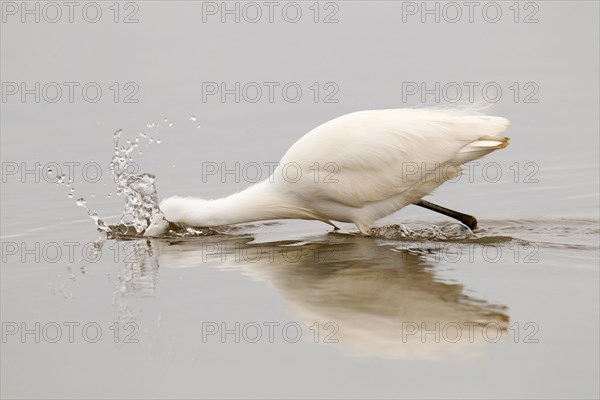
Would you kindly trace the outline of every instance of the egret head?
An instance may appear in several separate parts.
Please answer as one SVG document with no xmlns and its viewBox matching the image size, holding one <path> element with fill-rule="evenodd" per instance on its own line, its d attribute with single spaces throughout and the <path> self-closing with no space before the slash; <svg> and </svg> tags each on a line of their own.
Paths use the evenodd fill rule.
<svg viewBox="0 0 600 400">
<path fill-rule="evenodd" d="M 183 197 L 175 196 L 164 199 L 159 206 L 165 217 L 169 221 L 195 227 L 203 227 L 218 226 L 222 224 L 216 217 L 214 208 L 211 201 L 199 198 Z"/>
</svg>

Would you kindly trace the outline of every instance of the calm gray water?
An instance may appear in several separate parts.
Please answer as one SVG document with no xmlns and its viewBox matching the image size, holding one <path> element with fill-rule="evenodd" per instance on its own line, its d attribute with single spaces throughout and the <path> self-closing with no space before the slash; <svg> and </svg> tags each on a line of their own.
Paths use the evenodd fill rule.
<svg viewBox="0 0 600 400">
<path fill-rule="evenodd" d="M 304 2 L 252 3 L 137 1 L 114 6 L 111 2 L 77 3 L 70 23 L 68 6 L 28 2 L 29 15 L 20 2 L 2 2 L 1 74 L 2 78 L 1 305 L 2 334 L 1 391 L 2 398 L 368 397 L 372 398 L 507 397 L 599 397 L 599 5 L 593 1 L 478 2 L 471 11 L 464 3 L 427 2 L 428 15 L 421 2 Z M 155 174 L 159 199 L 176 194 L 216 198 L 245 188 L 257 174 L 264 179 L 289 146 L 310 129 L 334 117 L 356 110 L 450 104 L 455 100 L 493 106 L 489 112 L 511 119 L 511 146 L 474 163 L 463 178 L 440 188 L 430 200 L 478 216 L 481 228 L 467 236 L 451 220 L 412 206 L 380 221 L 374 238 L 359 237 L 353 225 L 343 224 L 339 234 L 320 222 L 282 221 L 234 226 L 215 235 L 164 239 L 106 239 L 76 200 L 84 197 L 90 210 L 109 223 L 117 223 L 125 204 L 109 171 L 115 129 L 123 129 L 123 140 L 140 138 L 132 169 Z M 402 223 L 414 233 L 406 238 L 395 225 Z"/>
</svg>

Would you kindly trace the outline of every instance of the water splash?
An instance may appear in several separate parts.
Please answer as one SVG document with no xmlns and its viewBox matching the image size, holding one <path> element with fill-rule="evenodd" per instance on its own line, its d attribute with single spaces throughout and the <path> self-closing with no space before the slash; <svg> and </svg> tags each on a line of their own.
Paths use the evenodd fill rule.
<svg viewBox="0 0 600 400">
<path fill-rule="evenodd" d="M 428 240 L 450 240 L 469 239 L 475 237 L 474 233 L 470 229 L 464 225 L 459 223 L 448 223 L 443 225 L 434 225 L 430 226 L 409 228 L 403 225 L 396 224 L 392 225 L 372 228 L 369 232 L 370 235 L 377 238 L 397 240 L 407 239 Z"/>
<path fill-rule="evenodd" d="M 76 202 L 77 205 L 86 209 L 88 216 L 90 216 L 99 230 L 103 232 L 109 232 L 110 228 L 109 227 L 104 221 L 100 219 L 97 213 L 92 213 L 88 206 L 87 205 L 87 201 L 83 198 L 79 198 Z"/>
<path fill-rule="evenodd" d="M 141 236 L 151 225 L 161 221 L 166 220 L 159 207 L 154 175 L 149 173 L 134 173 L 130 167 L 134 165 L 132 155 L 135 149 L 140 146 L 140 139 L 145 139 L 148 144 L 154 143 L 159 144 L 161 140 L 152 138 L 146 133 L 140 132 L 134 141 L 127 140 L 125 146 L 120 144 L 123 131 L 118 129 L 114 134 L 114 155 L 110 164 L 111 170 L 117 186 L 116 195 L 125 197 L 125 206 L 119 224 L 109 226 L 106 231 L 111 238 L 129 238 Z M 168 228 L 163 235 L 167 237 L 192 237 L 216 235 L 220 233 L 209 228 L 197 229 L 169 222 Z M 152 129 L 157 125 L 148 122 L 148 127 Z"/>
<path fill-rule="evenodd" d="M 113 134 L 114 146 L 114 155 L 110 164 L 110 168 L 117 185 L 117 195 L 124 195 L 125 201 L 125 206 L 119 223 L 125 227 L 125 232 L 132 230 L 139 235 L 143 233 L 150 225 L 152 220 L 155 218 L 159 219 L 164 218 L 158 204 L 156 189 L 154 184 L 155 176 L 148 173 L 143 173 L 137 174 L 129 170 L 133 163 L 132 153 L 139 145 L 139 137 L 148 138 L 149 144 L 153 140 L 142 132 L 135 141 L 127 140 L 127 146 L 120 145 L 120 138 L 123 131 L 119 129 Z M 148 123 L 149 128 L 153 127 L 155 123 Z M 110 230 L 114 230 L 113 226 Z"/>
<path fill-rule="evenodd" d="M 161 237 L 186 238 L 217 235 L 221 232 L 208 228 L 194 228 L 170 222 L 166 220 L 159 207 L 154 175 L 149 173 L 137 173 L 136 165 L 133 160 L 133 154 L 137 152 L 142 155 L 141 145 L 160 144 L 160 138 L 156 137 L 159 124 L 150 120 L 146 125 L 147 129 L 138 132 L 134 139 L 123 139 L 123 129 L 116 130 L 113 134 L 114 153 L 110 163 L 110 169 L 117 187 L 115 191 L 106 193 L 106 198 L 110 198 L 114 195 L 124 198 L 125 204 L 119 222 L 114 225 L 107 225 L 96 213 L 92 213 L 83 197 L 79 197 L 76 201 L 77 205 L 85 209 L 89 217 L 93 219 L 98 229 L 106 234 L 106 238 L 121 239 L 139 238 L 152 226 L 160 226 L 167 223 L 165 231 L 161 233 Z M 75 198 L 75 189 L 71 185 L 74 179 L 57 173 L 52 168 L 48 168 L 47 174 L 55 175 L 57 185 L 63 185 L 69 188 L 67 195 L 70 199 Z M 166 117 L 160 120 L 170 126 L 174 126 L 172 122 Z M 97 193 L 90 193 L 91 198 L 95 198 Z M 190 119 L 198 119 L 193 115 Z"/>
</svg>

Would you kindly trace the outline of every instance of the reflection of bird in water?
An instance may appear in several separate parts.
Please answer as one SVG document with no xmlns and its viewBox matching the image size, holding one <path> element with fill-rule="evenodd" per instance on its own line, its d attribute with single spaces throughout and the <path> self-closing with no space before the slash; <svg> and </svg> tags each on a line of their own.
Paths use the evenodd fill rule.
<svg viewBox="0 0 600 400">
<path fill-rule="evenodd" d="M 162 241 L 152 241 L 158 248 L 158 262 L 161 267 L 192 267 L 208 263 L 221 267 L 236 267 L 255 279 L 266 282 L 275 288 L 288 304 L 291 314 L 308 327 L 318 323 L 321 328 L 331 322 L 329 333 L 338 328 L 333 338 L 340 340 L 338 345 L 354 354 L 398 358 L 433 358 L 474 356 L 479 353 L 485 340 L 495 341 L 498 334 L 505 336 L 508 322 L 506 307 L 493 305 L 465 294 L 463 285 L 443 281 L 436 277 L 433 265 L 425 261 L 422 256 L 387 245 L 378 245 L 376 241 L 360 237 L 329 235 L 309 243 L 250 243 L 251 237 L 209 237 L 202 240 L 184 241 L 169 244 Z"/>
<path fill-rule="evenodd" d="M 473 229 L 477 226 L 476 218 L 421 200 L 444 182 L 461 175 L 460 165 L 477 159 L 508 145 L 509 139 L 500 135 L 507 129 L 509 122 L 506 118 L 478 115 L 466 112 L 417 109 L 394 109 L 355 112 L 329 121 L 310 131 L 291 146 L 270 178 L 245 190 L 222 199 L 211 200 L 183 197 L 173 197 L 163 200 L 159 206 L 165 216 L 156 215 L 145 236 L 161 236 L 169 227 L 168 221 L 196 227 L 210 227 L 273 219 L 299 219 L 320 220 L 336 227 L 333 221 L 354 223 L 362 234 L 366 234 L 376 221 L 412 203 L 457 219 Z"/>
</svg>

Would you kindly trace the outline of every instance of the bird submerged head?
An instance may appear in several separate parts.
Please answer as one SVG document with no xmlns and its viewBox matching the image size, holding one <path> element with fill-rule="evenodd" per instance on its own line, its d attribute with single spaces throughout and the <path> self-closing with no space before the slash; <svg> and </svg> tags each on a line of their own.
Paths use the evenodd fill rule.
<svg viewBox="0 0 600 400">
<path fill-rule="evenodd" d="M 173 196 L 165 199 L 158 205 L 163 215 L 156 215 L 144 233 L 145 236 L 162 236 L 176 224 L 180 224 L 191 227 L 200 228 L 204 228 L 224 225 L 223 221 L 218 217 L 219 213 L 212 204 L 215 201 L 197 198 Z"/>
<path fill-rule="evenodd" d="M 200 198 L 174 196 L 165 199 L 160 203 L 159 207 L 168 221 L 179 223 L 189 226 L 196 227 L 203 227 L 218 226 L 223 224 L 219 217 L 219 214 L 215 208 L 214 201 Z"/>
</svg>

